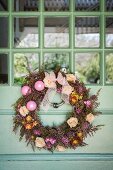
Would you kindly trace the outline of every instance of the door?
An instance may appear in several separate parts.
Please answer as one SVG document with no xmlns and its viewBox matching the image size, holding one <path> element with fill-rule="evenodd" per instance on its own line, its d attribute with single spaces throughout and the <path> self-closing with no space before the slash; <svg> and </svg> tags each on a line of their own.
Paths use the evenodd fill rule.
<svg viewBox="0 0 113 170">
<path fill-rule="evenodd" d="M 109 0 L 86 0 L 82 1 L 78 0 L 54 0 L 50 1 L 46 0 L 0 0 L 0 170 L 12 169 L 23 169 L 25 170 L 41 168 L 48 170 L 53 169 L 76 169 L 85 169 L 90 170 L 107 169 L 112 170 L 113 162 L 113 136 L 112 132 L 113 126 L 113 50 L 113 1 Z M 48 72 L 49 71 L 54 69 L 58 66 L 71 72 L 78 76 L 80 80 L 86 84 L 87 88 L 91 88 L 91 93 L 96 93 L 101 88 L 99 99 L 100 104 L 99 109 L 103 114 L 97 118 L 94 123 L 97 124 L 102 124 L 106 125 L 91 138 L 89 136 L 86 140 L 87 146 L 79 148 L 75 150 L 67 150 L 63 153 L 56 152 L 52 154 L 45 150 L 41 151 L 36 150 L 35 153 L 29 145 L 27 148 L 25 141 L 19 142 L 19 136 L 13 133 L 13 119 L 14 111 L 12 105 L 19 98 L 21 85 L 24 81 L 24 77 L 28 74 L 28 67 L 33 71 L 37 71 L 43 65 Z M 58 124 L 64 120 L 66 112 L 70 111 L 71 109 L 67 104 L 57 109 L 50 108 L 46 115 L 40 110 L 40 117 L 44 123 L 50 125 L 54 122 Z M 59 95 L 54 99 L 59 101 Z"/>
</svg>

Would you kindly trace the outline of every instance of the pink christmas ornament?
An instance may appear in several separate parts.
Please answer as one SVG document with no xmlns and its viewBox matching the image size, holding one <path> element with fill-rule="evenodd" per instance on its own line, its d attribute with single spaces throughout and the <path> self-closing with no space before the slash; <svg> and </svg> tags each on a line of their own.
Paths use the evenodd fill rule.
<svg viewBox="0 0 113 170">
<path fill-rule="evenodd" d="M 31 88 L 28 86 L 23 86 L 21 89 L 21 91 L 22 95 L 26 95 L 31 93 Z"/>
<path fill-rule="evenodd" d="M 45 86 L 43 82 L 44 81 L 37 81 L 34 86 L 37 91 L 42 91 L 43 90 Z"/>
<path fill-rule="evenodd" d="M 27 104 L 27 109 L 30 111 L 34 111 L 37 107 L 37 106 L 36 102 L 32 101 L 29 101 Z"/>
</svg>

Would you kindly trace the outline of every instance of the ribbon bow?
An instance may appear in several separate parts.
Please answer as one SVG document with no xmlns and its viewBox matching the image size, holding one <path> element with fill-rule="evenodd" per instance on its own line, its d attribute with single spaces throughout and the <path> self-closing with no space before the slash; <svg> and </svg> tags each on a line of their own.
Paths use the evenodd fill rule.
<svg viewBox="0 0 113 170">
<path fill-rule="evenodd" d="M 60 73 L 62 72 L 59 72 L 57 78 L 54 72 L 47 73 L 46 71 L 45 76 L 45 77 L 43 81 L 44 81 L 45 85 L 45 87 L 56 89 L 56 82 L 58 82 L 61 86 L 62 84 L 62 94 L 65 94 L 69 96 L 74 89 L 74 88 L 70 86 L 65 77 L 62 77 L 64 76 Z"/>
</svg>

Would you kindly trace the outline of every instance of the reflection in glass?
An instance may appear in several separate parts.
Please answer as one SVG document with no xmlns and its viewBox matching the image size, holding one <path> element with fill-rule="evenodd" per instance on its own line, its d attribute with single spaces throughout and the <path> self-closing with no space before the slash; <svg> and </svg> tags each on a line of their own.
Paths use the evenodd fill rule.
<svg viewBox="0 0 113 170">
<path fill-rule="evenodd" d="M 0 12 L 3 11 L 8 11 L 8 0 L 0 0 Z"/>
<path fill-rule="evenodd" d="M 113 0 L 106 0 L 106 5 L 105 6 L 107 11 L 113 11 Z"/>
<path fill-rule="evenodd" d="M 99 84 L 100 82 L 100 57 L 98 53 L 76 53 L 75 56 L 75 64 L 76 74 L 81 81 L 87 84 L 91 84 L 94 83 Z"/>
<path fill-rule="evenodd" d="M 7 54 L 0 54 L 0 84 L 3 84 L 8 83 L 8 58 Z"/>
<path fill-rule="evenodd" d="M 113 17 L 107 17 L 106 20 L 106 47 L 113 47 Z"/>
<path fill-rule="evenodd" d="M 38 47 L 38 37 L 39 39 L 38 32 L 38 18 L 31 18 L 33 17 L 27 18 L 17 18 L 17 16 L 14 20 L 14 42 L 15 48 L 21 48 Z"/>
<path fill-rule="evenodd" d="M 69 0 L 45 0 L 45 10 L 48 11 L 68 11 L 69 9 Z"/>
<path fill-rule="evenodd" d="M 113 53 L 110 53 L 106 55 L 106 82 L 107 84 L 111 84 L 112 83 L 113 85 Z"/>
<path fill-rule="evenodd" d="M 45 47 L 68 47 L 69 45 L 69 25 L 68 18 L 64 17 L 62 18 L 54 17 L 52 18 L 46 18 L 45 21 L 45 32 L 44 37 L 45 43 Z"/>
<path fill-rule="evenodd" d="M 0 48 L 7 48 L 8 46 L 8 18 L 6 17 L 0 17 Z"/>
<path fill-rule="evenodd" d="M 76 17 L 75 22 L 75 46 L 78 47 L 99 47 L 100 38 L 99 21 L 99 17 Z"/>
<path fill-rule="evenodd" d="M 39 0 L 14 0 L 14 11 L 18 11 L 16 12 L 21 11 L 38 11 L 39 5 Z"/>
<path fill-rule="evenodd" d="M 75 3 L 75 10 L 78 11 L 99 11 L 100 5 L 100 0 L 76 0 Z"/>
<path fill-rule="evenodd" d="M 28 74 L 29 70 L 33 72 L 33 71 L 37 71 L 39 67 L 39 59 L 38 54 L 34 53 L 33 54 L 31 53 L 15 53 L 14 56 L 14 83 L 18 84 L 22 84 L 25 80 L 25 76 Z"/>
<path fill-rule="evenodd" d="M 54 70 L 59 66 L 62 68 L 66 68 L 67 72 L 69 68 L 69 53 L 46 53 L 44 56 L 44 60 L 45 70 L 49 71 Z"/>
</svg>

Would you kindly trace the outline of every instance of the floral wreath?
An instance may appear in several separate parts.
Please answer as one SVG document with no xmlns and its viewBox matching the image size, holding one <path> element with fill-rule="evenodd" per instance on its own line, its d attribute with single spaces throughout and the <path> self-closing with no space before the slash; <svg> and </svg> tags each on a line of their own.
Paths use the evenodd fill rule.
<svg viewBox="0 0 113 170">
<path fill-rule="evenodd" d="M 14 105 L 14 108 L 16 113 L 14 117 L 14 133 L 20 126 L 20 140 L 25 137 L 27 144 L 31 144 L 33 149 L 37 148 L 40 149 L 42 148 L 51 151 L 57 150 L 58 151 L 64 151 L 68 148 L 75 149 L 80 146 L 88 145 L 84 141 L 88 134 L 93 136 L 93 133 L 99 129 L 100 125 L 94 126 L 92 123 L 96 116 L 101 113 L 94 109 L 97 108 L 99 104 L 97 103 L 99 92 L 99 90 L 96 95 L 90 95 L 90 89 L 87 89 L 84 84 L 78 80 L 74 74 L 67 74 L 59 70 L 48 73 L 43 70 L 38 71 L 40 72 L 35 73 L 31 73 L 25 78 L 27 82 L 23 84 L 21 89 L 22 97 L 20 97 Z M 38 112 L 40 111 L 40 107 L 44 108 L 50 105 L 57 108 L 66 103 L 72 105 L 72 112 L 67 114 L 66 119 L 63 123 L 58 126 L 44 126 L 40 119 Z M 49 95 L 51 90 L 54 90 L 61 95 L 62 101 L 61 103 L 51 103 L 48 98 L 48 93 Z"/>
</svg>

